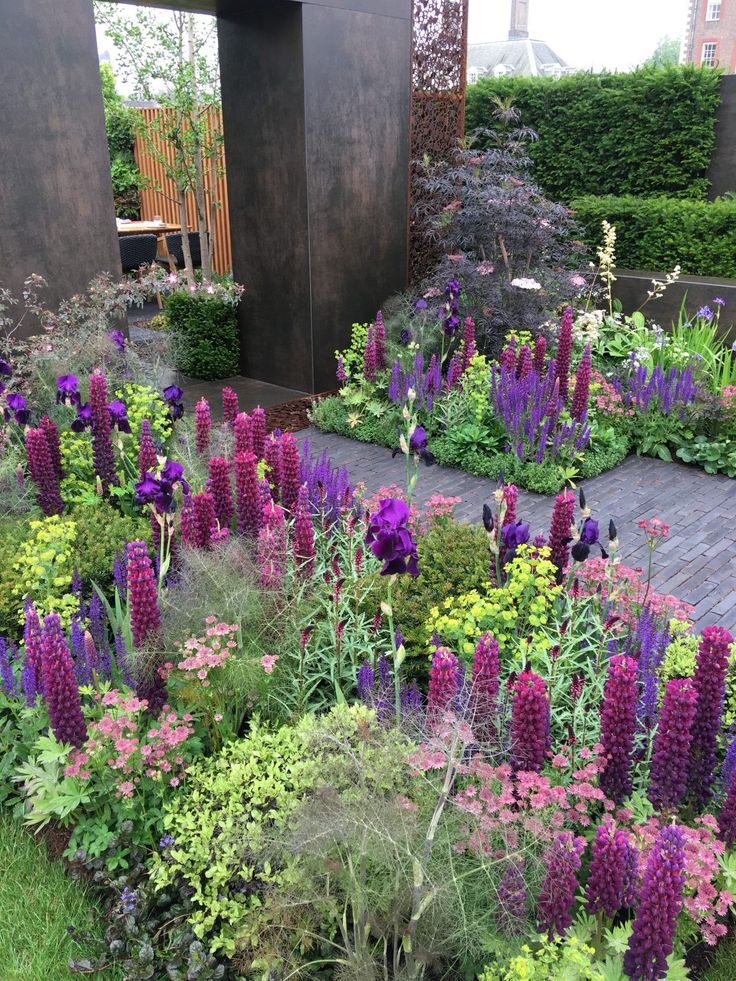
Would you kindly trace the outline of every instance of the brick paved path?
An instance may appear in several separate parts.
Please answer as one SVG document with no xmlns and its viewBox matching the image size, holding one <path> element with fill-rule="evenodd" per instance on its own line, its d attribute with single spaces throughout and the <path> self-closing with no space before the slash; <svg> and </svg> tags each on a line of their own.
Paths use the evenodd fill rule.
<svg viewBox="0 0 736 981">
<path fill-rule="evenodd" d="M 607 527 L 609 516 L 615 520 L 619 534 L 623 563 L 634 567 L 646 564 L 646 549 L 637 521 L 656 515 L 670 524 L 670 537 L 656 550 L 654 587 L 663 592 L 673 594 L 695 606 L 695 621 L 700 628 L 714 622 L 736 632 L 736 481 L 720 475 L 712 476 L 699 469 L 632 455 L 616 468 L 584 483 L 586 498 L 602 529 Z M 334 464 L 347 466 L 353 482 L 364 481 L 369 493 L 392 483 L 405 486 L 405 467 L 403 457 L 392 459 L 390 450 L 310 429 L 299 434 L 300 439 L 308 438 L 315 453 L 327 449 Z M 463 498 L 455 514 L 463 520 L 480 521 L 483 502 L 490 499 L 496 485 L 486 479 L 436 465 L 429 468 L 421 466 L 415 499 L 422 503 L 435 493 Z M 553 499 L 520 490 L 518 515 L 530 523 L 532 535 L 548 529 Z"/>
</svg>

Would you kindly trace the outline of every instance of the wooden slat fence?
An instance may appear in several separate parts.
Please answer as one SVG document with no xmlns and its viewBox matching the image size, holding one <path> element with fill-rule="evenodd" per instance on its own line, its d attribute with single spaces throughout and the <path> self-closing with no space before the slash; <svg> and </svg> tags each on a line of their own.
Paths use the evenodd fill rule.
<svg viewBox="0 0 736 981">
<path fill-rule="evenodd" d="M 180 223 L 175 183 L 166 177 L 163 163 L 156 157 L 159 153 L 173 163 L 173 148 L 167 141 L 163 140 L 153 126 L 153 122 L 158 114 L 171 112 L 171 110 L 159 108 L 137 109 L 143 116 L 157 148 L 157 155 L 152 154 L 140 136 L 136 138 L 135 157 L 139 168 L 144 177 L 148 178 L 150 186 L 141 192 L 141 220 L 151 220 L 156 215 L 160 215 L 167 222 Z M 223 157 L 220 162 L 220 175 L 217 181 L 217 199 L 221 203 L 216 213 L 214 268 L 217 273 L 229 273 L 232 268 L 232 258 L 229 223 L 228 200 Z M 195 196 L 190 193 L 187 197 L 187 212 L 190 231 L 197 228 Z M 222 130 L 221 114 L 219 110 L 212 110 L 215 126 Z M 205 175 L 205 187 L 210 189 L 209 171 Z"/>
</svg>

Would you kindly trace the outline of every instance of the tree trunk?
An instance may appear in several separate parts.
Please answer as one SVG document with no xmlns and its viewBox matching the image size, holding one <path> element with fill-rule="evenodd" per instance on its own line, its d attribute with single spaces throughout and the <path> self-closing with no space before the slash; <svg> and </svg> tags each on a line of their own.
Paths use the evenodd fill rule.
<svg viewBox="0 0 736 981">
<path fill-rule="evenodd" d="M 216 192 L 218 184 L 218 146 L 216 143 L 209 161 L 210 167 L 210 197 L 209 220 L 209 253 L 210 263 L 213 268 L 214 265 L 214 255 L 216 235 L 216 225 L 217 201 Z"/>
<path fill-rule="evenodd" d="M 178 198 L 179 216 L 181 228 L 182 242 L 182 248 L 187 282 L 191 285 L 195 284 L 195 278 L 189 242 L 186 205 L 186 188 L 178 187 Z"/>
<path fill-rule="evenodd" d="M 207 222 L 207 214 L 204 181 L 204 172 L 202 148 L 202 125 L 203 127 L 202 109 L 199 103 L 193 15 L 187 14 L 188 50 L 192 84 L 193 108 L 190 119 L 194 140 L 195 197 L 196 203 L 202 270 L 202 275 L 205 280 L 211 280 L 212 274 L 211 255 Z"/>
</svg>

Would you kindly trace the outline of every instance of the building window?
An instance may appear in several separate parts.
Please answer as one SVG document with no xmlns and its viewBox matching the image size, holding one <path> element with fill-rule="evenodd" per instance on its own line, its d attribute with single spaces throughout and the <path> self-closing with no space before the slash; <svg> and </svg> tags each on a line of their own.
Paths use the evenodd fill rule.
<svg viewBox="0 0 736 981">
<path fill-rule="evenodd" d="M 714 67 L 716 63 L 716 58 L 717 42 L 705 42 L 702 47 L 701 60 L 701 67 Z"/>
<path fill-rule="evenodd" d="M 706 21 L 720 21 L 721 5 L 721 0 L 709 0 L 706 13 Z"/>
</svg>

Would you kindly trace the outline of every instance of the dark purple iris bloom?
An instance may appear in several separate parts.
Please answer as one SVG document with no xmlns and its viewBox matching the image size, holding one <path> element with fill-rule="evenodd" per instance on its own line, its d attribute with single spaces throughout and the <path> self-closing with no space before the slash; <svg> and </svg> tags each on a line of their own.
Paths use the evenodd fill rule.
<svg viewBox="0 0 736 981">
<path fill-rule="evenodd" d="M 178 385 L 172 385 L 163 389 L 163 395 L 164 401 L 168 404 L 176 403 L 182 400 L 184 392 Z"/>
<path fill-rule="evenodd" d="M 709 322 L 713 319 L 714 313 L 712 309 L 706 305 L 705 305 L 697 311 L 696 317 L 704 319 Z"/>
<path fill-rule="evenodd" d="M 580 539 L 571 547 L 571 554 L 574 560 L 578 562 L 582 562 L 586 561 L 590 554 L 592 545 L 598 545 L 601 550 L 601 554 L 604 558 L 608 556 L 600 542 L 600 535 L 598 522 L 594 518 L 586 518 L 580 530 Z"/>
<path fill-rule="evenodd" d="M 434 461 L 434 457 L 428 449 L 428 441 L 427 434 L 424 428 L 420 426 L 416 426 L 409 440 L 409 446 L 410 452 L 415 454 L 424 461 L 427 466 L 431 465 Z"/>
<path fill-rule="evenodd" d="M 453 338 L 460 325 L 460 318 L 454 314 L 444 319 L 443 327 L 445 335 L 449 338 Z"/>
<path fill-rule="evenodd" d="M 126 338 L 122 331 L 118 330 L 113 330 L 108 333 L 108 337 L 121 352 L 125 350 L 126 342 Z"/>
<path fill-rule="evenodd" d="M 407 573 L 416 577 L 419 573 L 417 549 L 407 525 L 410 513 L 407 504 L 399 499 L 389 498 L 382 501 L 378 511 L 370 520 L 365 540 L 375 557 L 384 563 L 380 575 L 389 575 Z"/>
<path fill-rule="evenodd" d="M 12 376 L 12 368 L 8 362 L 0 357 L 0 376 Z"/>
<path fill-rule="evenodd" d="M 400 333 L 399 337 L 399 341 L 403 346 L 407 346 L 412 341 L 413 337 L 411 330 L 407 328 L 403 328 Z"/>
<path fill-rule="evenodd" d="M 518 522 L 507 525 L 502 528 L 501 537 L 502 543 L 506 551 L 506 560 L 512 559 L 517 549 L 520 545 L 529 543 L 530 533 L 530 528 L 528 523 Z"/>
<path fill-rule="evenodd" d="M 159 491 L 160 487 L 159 481 L 150 473 L 146 473 L 143 479 L 139 482 L 135 484 L 135 499 L 136 503 L 141 504 L 152 502 Z"/>
<path fill-rule="evenodd" d="M 162 514 L 173 510 L 175 485 L 180 482 L 185 493 L 189 493 L 189 485 L 183 478 L 183 468 L 181 464 L 175 461 L 168 460 L 162 469 L 158 478 L 147 472 L 143 479 L 135 485 L 135 502 L 140 505 L 152 503 Z"/>
<path fill-rule="evenodd" d="M 450 279 L 446 285 L 445 294 L 448 298 L 453 297 L 459 297 L 461 290 L 461 285 L 457 279 Z"/>
<path fill-rule="evenodd" d="M 428 305 L 427 301 L 422 298 L 415 300 L 414 307 L 415 311 L 423 311 L 427 309 Z"/>
<path fill-rule="evenodd" d="M 85 403 L 77 406 L 77 417 L 71 424 L 72 431 L 80 433 L 91 426 L 92 420 L 91 407 L 90 409 L 89 403 Z"/>
<path fill-rule="evenodd" d="M 113 427 L 117 427 L 120 432 L 130 433 L 131 430 L 127 415 L 127 409 L 124 403 L 120 400 L 115 400 L 107 405 L 110 417 L 110 422 Z"/>
<path fill-rule="evenodd" d="M 75 404 L 79 404 L 80 398 L 78 387 L 79 383 L 77 377 L 72 374 L 68 374 L 57 377 L 57 389 L 56 400 L 57 404 L 65 403 Z"/>
<path fill-rule="evenodd" d="M 12 393 L 6 396 L 6 401 L 8 409 L 14 413 L 15 421 L 20 425 L 25 425 L 30 421 L 31 415 L 24 397 L 17 393 Z M 7 421 L 10 418 L 7 409 L 4 414 Z"/>
<path fill-rule="evenodd" d="M 183 467 L 179 462 L 171 460 L 167 460 L 161 471 L 161 478 L 174 483 L 183 479 Z"/>
</svg>

